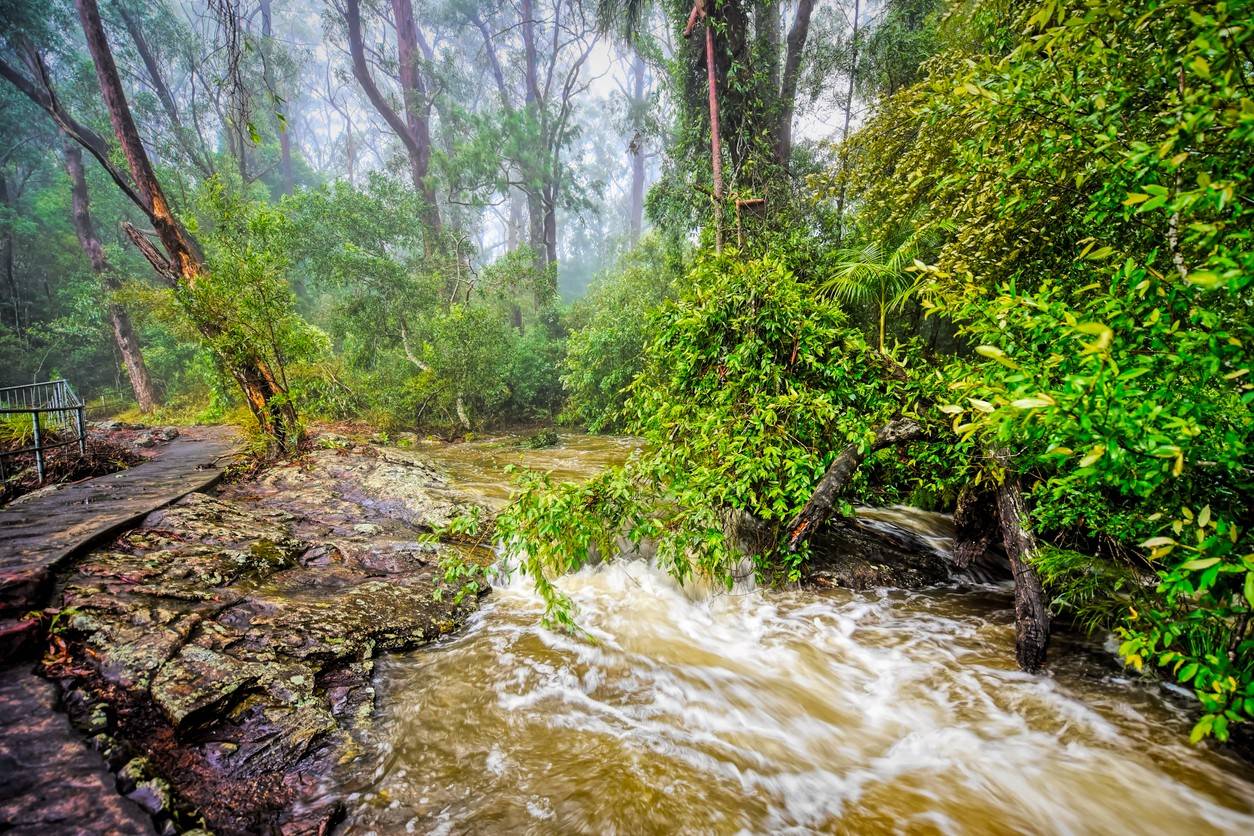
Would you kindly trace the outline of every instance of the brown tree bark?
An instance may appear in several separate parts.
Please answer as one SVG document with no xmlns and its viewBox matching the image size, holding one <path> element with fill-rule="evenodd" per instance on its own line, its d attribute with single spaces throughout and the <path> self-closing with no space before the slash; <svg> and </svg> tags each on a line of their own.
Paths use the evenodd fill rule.
<svg viewBox="0 0 1254 836">
<path fill-rule="evenodd" d="M 910 418 L 896 418 L 880 427 L 869 446 L 856 442 L 849 445 L 840 453 L 828 468 L 806 505 L 788 526 L 789 534 L 787 546 L 790 551 L 795 550 L 812 536 L 831 517 L 832 507 L 840 493 L 869 454 L 875 451 L 916 439 L 924 433 L 922 425 Z"/>
<path fill-rule="evenodd" d="M 435 191 L 428 177 L 431 147 L 430 130 L 430 104 L 418 63 L 418 34 L 410 0 L 393 0 L 392 7 L 397 36 L 404 118 L 391 106 L 375 82 L 365 52 L 361 15 L 360 0 L 346 0 L 345 11 L 352 71 L 372 105 L 401 141 L 407 152 L 413 185 L 423 195 L 426 206 L 423 220 L 431 234 L 424 246 L 431 252 L 442 227 Z"/>
<path fill-rule="evenodd" d="M 111 123 L 129 167 L 138 195 L 137 204 L 152 222 L 165 253 L 160 253 L 133 225 L 125 225 L 127 234 L 159 273 L 172 283 L 193 287 L 206 269 L 199 248 L 174 217 L 148 158 L 132 117 L 95 0 L 74 0 Z M 227 364 L 262 430 L 282 446 L 295 445 L 299 440 L 297 416 L 281 381 L 263 358 L 255 355 Z M 217 321 L 196 321 L 195 325 L 210 342 L 221 335 L 224 327 Z"/>
<path fill-rule="evenodd" d="M 203 267 L 202 260 L 196 247 L 174 217 L 154 172 L 131 114 L 112 52 L 107 40 L 95 0 L 75 0 L 88 48 L 93 60 L 102 97 L 115 134 L 120 144 L 138 194 L 177 275 L 193 286 Z"/>
<path fill-rule="evenodd" d="M 690 37 L 698 21 L 705 21 L 705 56 L 707 75 L 707 87 L 710 128 L 711 155 L 713 190 L 715 241 L 716 252 L 721 252 L 723 244 L 723 226 L 722 222 L 724 195 L 724 186 L 722 172 L 722 154 L 720 134 L 718 98 L 716 74 L 716 55 L 713 29 L 707 17 L 706 0 L 696 0 L 683 33 L 684 38 Z"/>
<path fill-rule="evenodd" d="M 156 392 L 145 365 L 138 339 L 129 316 L 124 308 L 112 300 L 111 295 L 121 288 L 117 277 L 109 265 L 90 213 L 89 195 L 80 147 L 67 136 L 63 140 L 63 157 L 71 185 L 73 225 L 79 242 L 107 296 L 107 312 L 112 328 L 115 343 L 121 357 L 133 392 L 141 412 L 150 413 L 157 404 Z"/>
<path fill-rule="evenodd" d="M 997 491 L 997 505 L 1004 548 L 1009 559 L 1015 584 L 1014 591 L 1016 635 L 1016 656 L 1021 669 L 1033 673 L 1040 669 L 1045 660 L 1050 631 L 1050 613 L 1041 581 L 1032 563 L 1037 551 L 1037 545 L 1028 520 L 1018 478 L 1011 468 L 1012 462 L 1004 452 L 998 452 L 994 456 L 1005 472 L 1003 480 Z"/>
</svg>

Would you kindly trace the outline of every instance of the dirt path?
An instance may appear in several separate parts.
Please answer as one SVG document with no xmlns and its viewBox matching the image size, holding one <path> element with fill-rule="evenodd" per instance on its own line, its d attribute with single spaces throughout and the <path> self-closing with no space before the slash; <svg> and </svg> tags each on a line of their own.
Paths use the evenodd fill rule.
<svg viewBox="0 0 1254 836">
<path fill-rule="evenodd" d="M 42 605 L 50 591 L 55 570 L 70 556 L 142 519 L 145 515 L 189 493 L 203 489 L 217 481 L 241 441 L 237 431 L 229 427 L 189 428 L 164 448 L 156 458 L 120 472 L 92 479 L 0 509 L 0 632 L 4 631 L 4 623 Z M 0 641 L 0 658 L 5 649 Z"/>
</svg>

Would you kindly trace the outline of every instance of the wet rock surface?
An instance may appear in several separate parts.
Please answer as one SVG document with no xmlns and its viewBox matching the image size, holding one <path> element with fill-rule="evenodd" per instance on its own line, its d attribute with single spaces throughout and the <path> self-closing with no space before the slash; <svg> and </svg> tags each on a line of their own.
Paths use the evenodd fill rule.
<svg viewBox="0 0 1254 836">
<path fill-rule="evenodd" d="M 352 759 L 374 708 L 373 661 L 381 651 L 415 647 L 459 628 L 475 605 L 473 598 L 458 604 L 435 595 L 440 547 L 423 541 L 422 532 L 448 520 L 464 509 L 440 472 L 416 456 L 371 447 L 318 450 L 297 462 L 276 467 L 256 478 L 224 487 L 214 497 L 196 493 L 146 517 L 141 526 L 84 558 L 63 586 L 53 651 L 44 669 L 65 688 L 67 711 L 119 770 L 119 789 L 163 826 L 184 830 L 203 825 L 222 833 L 317 832 L 337 819 L 339 802 L 331 797 L 300 805 L 329 767 Z"/>
<path fill-rule="evenodd" d="M 9 834 L 94 833 L 140 834 L 155 833 L 152 820 L 145 809 L 115 792 L 114 777 L 103 758 L 85 743 L 64 714 L 54 710 L 57 687 L 24 669 L 10 668 L 0 675 L 0 799 L 0 831 Z"/>
<path fill-rule="evenodd" d="M 897 518 L 901 511 L 892 508 L 860 509 L 854 518 L 830 520 L 811 540 L 811 556 L 804 569 L 805 583 L 818 588 L 844 588 L 858 590 L 881 587 L 916 589 L 943 583 L 959 577 L 982 581 L 1008 577 L 1004 558 L 993 554 L 965 566 L 955 562 L 953 550 L 954 525 L 947 515 L 912 512 L 910 525 Z"/>
</svg>

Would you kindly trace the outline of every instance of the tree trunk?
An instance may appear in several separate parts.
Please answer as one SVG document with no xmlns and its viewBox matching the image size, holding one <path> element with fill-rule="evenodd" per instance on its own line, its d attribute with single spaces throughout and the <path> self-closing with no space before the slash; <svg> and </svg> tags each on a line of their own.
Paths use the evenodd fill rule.
<svg viewBox="0 0 1254 836">
<path fill-rule="evenodd" d="M 538 189 L 528 188 L 526 192 L 527 200 L 528 228 L 528 243 L 532 250 L 536 267 L 543 270 L 547 265 L 547 249 L 544 225 L 545 217 L 545 211 L 542 194 Z"/>
<path fill-rule="evenodd" d="M 411 172 L 415 187 L 425 199 L 424 221 L 433 236 L 439 236 L 442 226 L 435 190 L 429 177 L 431 146 L 430 120 L 431 104 L 419 64 L 419 37 L 411 0 L 391 0 L 397 39 L 399 75 L 407 127 L 413 139 L 413 150 L 411 154 Z"/>
<path fill-rule="evenodd" d="M 113 4 L 136 49 L 163 110 L 170 121 L 172 132 L 179 145 L 192 163 L 203 176 L 208 177 L 214 174 L 212 162 L 203 152 L 203 148 L 197 148 L 183 125 L 173 96 L 165 80 L 160 63 L 154 54 L 133 11 L 128 11 L 125 2 Z"/>
<path fill-rule="evenodd" d="M 638 125 L 629 147 L 631 158 L 631 180 L 628 215 L 630 244 L 634 245 L 638 242 L 642 232 L 645 182 L 645 153 L 643 137 Z M 633 84 L 631 108 L 638 121 L 645 105 L 646 66 L 643 57 L 636 51 L 633 60 Z"/>
<path fill-rule="evenodd" d="M 705 35 L 710 127 L 716 252 L 721 252 L 723 243 L 723 227 L 722 220 L 724 199 L 722 169 L 722 154 L 719 127 L 718 101 L 716 77 L 714 35 L 713 30 L 707 19 L 705 29 Z"/>
<path fill-rule="evenodd" d="M 288 125 L 276 117 L 275 121 L 280 147 L 281 194 L 288 195 L 294 193 L 294 178 L 291 151 L 291 137 Z M 262 17 L 262 34 L 265 42 L 264 71 L 266 84 L 271 94 L 277 96 L 277 86 L 273 77 L 271 49 L 273 45 L 272 18 L 272 0 L 260 0 L 259 7 Z"/>
<path fill-rule="evenodd" d="M 5 222 L 3 236 L 0 240 L 0 270 L 4 274 L 12 308 L 15 335 L 21 340 L 22 331 L 20 295 L 18 290 L 14 266 L 15 252 L 15 236 L 12 222 Z M 15 198 L 9 194 L 8 183 L 3 171 L 0 171 L 0 204 L 10 211 L 14 209 Z"/>
<path fill-rule="evenodd" d="M 434 249 L 434 239 L 442 229 L 434 189 L 427 178 L 430 155 L 430 140 L 428 120 L 421 115 L 425 111 L 429 115 L 429 107 L 417 64 L 417 32 L 409 0 L 394 0 L 393 8 L 398 36 L 398 56 L 401 62 L 402 89 L 406 114 L 405 120 L 395 111 L 374 82 L 366 55 L 362 27 L 360 0 L 345 0 L 345 16 L 353 74 L 373 106 L 404 145 L 409 158 L 412 182 L 426 202 L 423 219 L 431 235 L 424 236 L 424 247 L 430 254 Z"/>
<path fill-rule="evenodd" d="M 95 0 L 74 0 L 95 69 L 103 100 L 142 202 L 137 205 L 148 215 L 166 252 L 164 256 L 132 225 L 125 225 L 127 234 L 158 272 L 172 283 L 193 287 L 205 269 L 199 249 L 173 216 L 134 123 Z M 254 355 L 241 361 L 231 363 L 228 369 L 239 385 L 262 431 L 276 440 L 281 447 L 295 446 L 299 439 L 297 416 L 280 381 L 263 358 Z M 195 325 L 210 342 L 222 334 L 222 325 L 213 321 L 196 321 Z"/>
<path fill-rule="evenodd" d="M 133 392 L 141 412 L 150 413 L 158 403 L 155 390 L 144 363 L 141 349 L 131 321 L 125 310 L 110 297 L 120 286 L 116 276 L 110 267 L 90 214 L 89 194 L 80 149 L 69 137 L 62 137 L 65 166 L 71 182 L 73 224 L 78 240 L 105 292 L 107 299 L 107 309 L 116 345 L 123 362 Z"/>
<path fill-rule="evenodd" d="M 844 224 L 843 215 L 847 194 L 847 143 L 850 125 L 858 58 L 858 47 L 860 0 L 855 0 L 854 7 L 853 27 L 851 43 L 852 52 L 842 130 L 839 174 L 841 181 L 837 205 L 837 220 L 840 237 L 843 239 Z"/>
<path fill-rule="evenodd" d="M 787 50 L 780 88 L 779 120 L 776 130 L 776 157 L 781 166 L 788 166 L 792 151 L 792 125 L 794 117 L 796 95 L 801 67 L 801 59 L 806 45 L 814 0 L 801 0 L 787 38 Z M 847 107 L 845 117 L 847 130 L 849 115 Z M 858 10 L 855 4 L 855 32 Z"/>
<path fill-rule="evenodd" d="M 557 263 L 558 258 L 557 249 L 557 201 L 554 187 L 546 187 L 545 192 L 544 206 L 543 229 L 546 267 L 553 268 Z"/>
<path fill-rule="evenodd" d="M 834 502 L 867 456 L 872 452 L 909 441 L 919 437 L 924 430 L 917 421 L 906 418 L 896 418 L 883 425 L 876 433 L 870 445 L 865 447 L 859 441 L 848 445 L 830 465 L 804 508 L 788 526 L 789 536 L 787 547 L 791 552 L 810 538 L 831 515 Z"/>
<path fill-rule="evenodd" d="M 522 242 L 523 227 L 526 223 L 526 196 L 516 188 L 510 187 L 507 193 L 509 209 L 506 236 L 506 252 L 514 252 Z"/>
<path fill-rule="evenodd" d="M 967 484 L 959 494 L 953 516 L 955 530 L 954 547 L 954 563 L 959 568 L 969 568 L 981 560 L 998 537 L 999 533 L 998 513 L 995 493 L 990 490 L 982 490 Z"/>
<path fill-rule="evenodd" d="M 89 52 L 92 56 L 101 93 L 111 124 L 120 144 L 139 195 L 176 273 L 193 285 L 203 266 L 197 249 L 175 219 L 155 175 L 132 117 L 95 0 L 75 0 Z"/>
<path fill-rule="evenodd" d="M 994 455 L 1005 472 L 1002 483 L 997 490 L 997 504 L 1003 543 L 1011 568 L 1015 584 L 1014 591 L 1016 634 L 1016 657 L 1022 669 L 1031 673 L 1039 670 L 1045 659 L 1050 630 L 1050 615 L 1041 581 L 1032 563 L 1037 551 L 1037 546 L 1028 521 L 1017 475 L 1011 469 L 1011 461 L 1003 451 Z"/>
</svg>

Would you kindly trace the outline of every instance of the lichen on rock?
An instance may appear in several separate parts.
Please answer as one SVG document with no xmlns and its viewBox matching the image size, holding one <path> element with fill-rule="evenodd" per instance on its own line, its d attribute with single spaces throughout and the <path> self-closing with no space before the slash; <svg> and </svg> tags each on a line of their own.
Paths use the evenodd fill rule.
<svg viewBox="0 0 1254 836">
<path fill-rule="evenodd" d="M 143 755 L 146 775 L 131 782 L 144 807 L 158 806 L 191 827 L 201 815 L 214 831 L 251 832 L 285 826 L 315 829 L 335 817 L 335 800 L 327 797 L 296 806 L 330 765 L 352 757 L 373 705 L 373 658 L 380 652 L 419 646 L 458 628 L 476 604 L 473 596 L 456 604 L 451 596 L 436 597 L 440 546 L 425 541 L 423 534 L 466 508 L 439 470 L 405 451 L 355 447 L 316 450 L 295 463 L 279 465 L 253 479 L 221 488 L 217 497 L 194 494 L 148 517 L 141 526 L 82 560 L 62 594 L 64 656 L 49 660 L 46 668 L 84 702 L 84 724 L 100 714 L 90 706 L 109 705 L 108 746 L 116 757 Z"/>
</svg>

